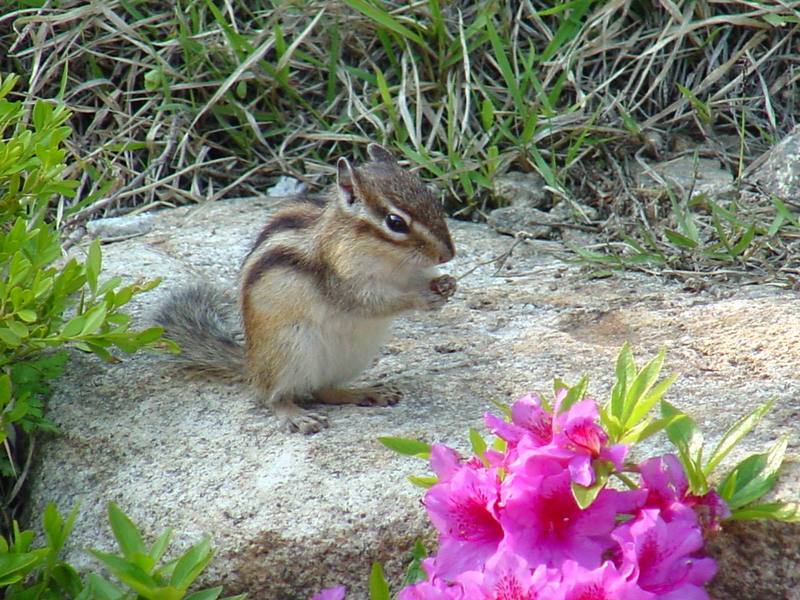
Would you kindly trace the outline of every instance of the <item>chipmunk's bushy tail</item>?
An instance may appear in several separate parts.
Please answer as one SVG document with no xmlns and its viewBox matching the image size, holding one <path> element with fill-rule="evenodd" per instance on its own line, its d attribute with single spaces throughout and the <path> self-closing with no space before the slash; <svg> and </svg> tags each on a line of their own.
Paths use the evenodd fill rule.
<svg viewBox="0 0 800 600">
<path fill-rule="evenodd" d="M 206 283 L 198 283 L 178 290 L 172 294 L 160 308 L 155 317 L 156 323 L 165 329 L 165 338 L 175 341 L 181 347 L 181 353 L 172 357 L 177 366 L 217 377 L 234 380 L 245 380 L 245 350 L 241 341 L 235 304 L 221 291 Z"/>
</svg>

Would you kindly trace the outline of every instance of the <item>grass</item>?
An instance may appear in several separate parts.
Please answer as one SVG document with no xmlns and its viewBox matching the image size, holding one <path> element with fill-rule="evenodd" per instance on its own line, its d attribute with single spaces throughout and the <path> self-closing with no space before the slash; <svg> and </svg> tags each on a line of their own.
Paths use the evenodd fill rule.
<svg viewBox="0 0 800 600">
<path fill-rule="evenodd" d="M 277 174 L 290 174 L 316 187 L 326 182 L 338 155 L 359 155 L 368 139 L 387 143 L 443 189 L 452 214 L 475 219 L 496 203 L 491 193 L 493 177 L 510 170 L 539 171 L 555 202 L 567 202 L 583 223 L 581 205 L 597 207 L 607 238 L 601 250 L 584 249 L 582 256 L 593 264 L 708 274 L 732 269 L 790 284 L 797 273 L 783 270 L 781 259 L 797 256 L 797 200 L 763 198 L 724 205 L 676 191 L 647 197 L 630 185 L 639 161 L 670 157 L 674 139 L 686 137 L 703 153 L 715 157 L 736 176 L 797 123 L 800 76 L 792 51 L 799 39 L 800 2 L 709 0 L 652 3 L 642 0 L 497 3 L 483 0 L 457 4 L 433 0 L 405 3 L 374 0 L 313 1 L 111 0 L 106 2 L 22 0 L 0 17 L 0 70 L 28 74 L 24 99 L 59 98 L 75 112 L 70 150 L 81 179 L 76 199 L 67 204 L 67 226 L 79 229 L 88 218 L 261 192 Z"/>
</svg>

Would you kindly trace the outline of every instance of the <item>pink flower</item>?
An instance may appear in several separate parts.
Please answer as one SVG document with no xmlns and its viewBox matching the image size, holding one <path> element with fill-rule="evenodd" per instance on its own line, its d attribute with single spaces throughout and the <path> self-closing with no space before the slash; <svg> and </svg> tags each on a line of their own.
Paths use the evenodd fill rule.
<svg viewBox="0 0 800 600">
<path fill-rule="evenodd" d="M 426 581 L 414 584 L 406 587 L 401 590 L 398 596 L 398 600 L 469 600 L 469 597 L 465 595 L 462 586 L 458 584 L 450 586 L 444 584 L 436 585 Z"/>
<path fill-rule="evenodd" d="M 566 561 L 562 566 L 563 581 L 558 600 L 648 600 L 656 598 L 654 594 L 644 591 L 636 583 L 636 579 L 630 568 L 619 571 L 613 563 L 607 561 L 601 566 L 593 570 L 587 569 L 574 561 Z"/>
<path fill-rule="evenodd" d="M 543 600 L 554 593 L 560 580 L 560 572 L 554 569 L 548 569 L 543 565 L 539 565 L 533 570 L 522 557 L 507 551 L 501 551 L 488 561 L 483 571 L 471 571 L 463 574 L 457 579 L 463 586 L 466 596 L 472 600 Z"/>
<path fill-rule="evenodd" d="M 529 394 L 512 403 L 511 412 L 512 422 L 510 423 L 490 413 L 486 413 L 484 418 L 487 426 L 492 433 L 503 439 L 513 447 L 523 438 L 529 438 L 534 445 L 541 446 L 548 444 L 552 438 L 552 414 L 543 409 L 541 398 L 535 394 Z"/>
<path fill-rule="evenodd" d="M 503 528 L 497 519 L 496 506 L 499 495 L 499 480 L 494 470 L 480 469 L 464 465 L 447 480 L 438 482 L 426 494 L 423 502 L 434 525 L 440 533 L 439 540 L 440 546 L 436 561 L 436 575 L 450 579 L 460 572 L 479 568 L 497 549 L 504 536 Z"/>
<path fill-rule="evenodd" d="M 648 493 L 645 507 L 659 509 L 662 518 L 667 521 L 683 518 L 694 522 L 699 519 L 704 532 L 717 531 L 721 520 L 730 516 L 730 510 L 722 498 L 713 490 L 702 496 L 690 494 L 687 478 L 679 460 L 673 453 L 649 459 L 641 463 L 638 468 L 642 478 L 643 487 Z"/>
<path fill-rule="evenodd" d="M 618 469 L 622 470 L 622 463 L 627 452 L 627 446 L 621 445 L 607 446 L 608 436 L 598 423 L 598 410 L 593 400 L 585 400 L 574 405 L 567 411 L 559 415 L 552 424 L 552 439 L 545 446 L 529 436 L 522 437 L 517 444 L 515 454 L 509 457 L 511 463 L 509 467 L 512 472 L 524 469 L 529 474 L 541 469 L 541 465 L 537 464 L 543 460 L 547 463 L 552 459 L 557 459 L 561 469 L 565 467 L 569 470 L 571 480 L 583 486 L 591 486 L 595 480 L 593 462 L 597 460 L 609 461 Z M 562 397 L 557 397 L 555 404 L 560 405 Z"/>
<path fill-rule="evenodd" d="M 658 509 L 642 509 L 637 518 L 618 527 L 611 535 L 620 545 L 622 563 L 634 566 L 638 571 L 638 582 L 641 588 L 654 593 L 658 599 L 669 598 L 691 600 L 707 600 L 708 596 L 700 586 L 710 580 L 715 573 L 716 567 L 712 559 L 694 557 L 703 547 L 703 539 L 700 528 L 686 519 L 677 519 L 668 523 L 660 515 Z"/>
<path fill-rule="evenodd" d="M 609 535 L 614 528 L 617 514 L 633 512 L 644 501 L 644 492 L 621 492 L 604 489 L 589 507 L 582 509 L 577 505 L 571 490 L 571 478 L 567 471 L 563 470 L 558 474 L 536 477 L 510 476 L 503 483 L 500 519 L 506 532 L 506 544 L 514 551 L 520 554 L 531 564 L 541 563 L 556 566 L 564 560 L 573 559 L 588 567 L 596 567 L 600 565 L 603 552 L 613 544 Z"/>
<path fill-rule="evenodd" d="M 339 586 L 337 587 L 324 589 L 319 592 L 313 596 L 311 600 L 343 600 L 345 597 L 346 588 L 343 586 Z"/>
<path fill-rule="evenodd" d="M 460 583 L 450 584 L 440 577 L 435 574 L 435 558 L 426 558 L 422 563 L 422 567 L 428 576 L 428 580 L 416 583 L 403 589 L 398 596 L 398 600 L 468 600 L 468 596 L 465 595 L 463 587 Z"/>
<path fill-rule="evenodd" d="M 431 455 L 429 460 L 431 469 L 437 476 L 440 482 L 445 482 L 450 480 L 462 467 L 462 460 L 459 454 L 455 450 L 445 445 L 436 443 L 431 446 Z"/>
<path fill-rule="evenodd" d="M 620 471 L 628 449 L 625 445 L 609 446 L 607 432 L 600 426 L 598 409 L 593 400 L 584 400 L 560 412 L 567 391 L 562 390 L 556 395 L 554 416 L 543 408 L 539 396 L 529 395 L 512 404 L 510 423 L 488 413 L 485 417 L 488 427 L 506 443 L 485 452 L 483 456 L 464 460 L 452 449 L 439 444 L 432 446 L 430 463 L 439 480 L 426 494 L 423 502 L 439 534 L 439 554 L 422 561 L 429 580 L 402 589 L 399 600 L 708 600 L 703 585 L 714 577 L 716 562 L 702 555 L 704 527 L 712 528 L 730 511 L 717 494 L 692 495 L 679 460 L 673 454 L 643 462 L 639 467 L 641 488 L 623 492 L 602 488 L 590 506 L 581 510 L 573 496 L 573 484 L 588 486 L 596 483 L 595 469 L 604 461 Z"/>
<path fill-rule="evenodd" d="M 606 446 L 609 437 L 597 422 L 599 417 L 598 410 L 595 402 L 588 399 L 575 404 L 566 412 L 558 416 L 554 430 L 554 435 L 552 445 L 561 450 L 572 454 L 568 466 L 573 481 L 586 487 L 594 484 L 594 472 L 592 468 L 592 461 L 597 459 L 611 461 L 617 469 L 622 470 L 622 463 L 627 452 L 627 446 L 623 445 Z"/>
</svg>

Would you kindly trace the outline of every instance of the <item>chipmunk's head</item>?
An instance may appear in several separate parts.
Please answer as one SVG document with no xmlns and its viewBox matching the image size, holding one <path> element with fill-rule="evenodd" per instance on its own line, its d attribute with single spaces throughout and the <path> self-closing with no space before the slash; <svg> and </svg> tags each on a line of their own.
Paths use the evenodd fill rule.
<svg viewBox="0 0 800 600">
<path fill-rule="evenodd" d="M 345 158 L 340 158 L 337 164 L 337 202 L 340 210 L 353 219 L 357 229 L 371 239 L 371 245 L 380 244 L 382 251 L 395 256 L 400 263 L 410 260 L 420 266 L 430 266 L 447 262 L 453 258 L 455 250 L 445 219 L 441 203 L 432 190 L 416 175 L 401 168 L 394 157 L 386 148 L 374 143 L 366 148 L 371 161 L 356 168 Z"/>
</svg>

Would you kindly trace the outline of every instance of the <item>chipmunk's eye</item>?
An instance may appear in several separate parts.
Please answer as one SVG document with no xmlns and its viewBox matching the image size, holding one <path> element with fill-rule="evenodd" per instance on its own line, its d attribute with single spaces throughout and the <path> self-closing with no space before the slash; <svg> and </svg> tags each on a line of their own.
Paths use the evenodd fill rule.
<svg viewBox="0 0 800 600">
<path fill-rule="evenodd" d="M 385 221 L 387 227 L 392 231 L 396 233 L 404 234 L 409 232 L 409 226 L 403 218 L 396 214 L 391 213 L 386 216 Z"/>
</svg>

